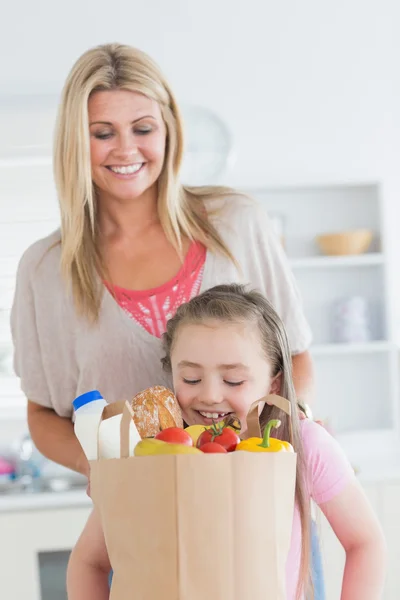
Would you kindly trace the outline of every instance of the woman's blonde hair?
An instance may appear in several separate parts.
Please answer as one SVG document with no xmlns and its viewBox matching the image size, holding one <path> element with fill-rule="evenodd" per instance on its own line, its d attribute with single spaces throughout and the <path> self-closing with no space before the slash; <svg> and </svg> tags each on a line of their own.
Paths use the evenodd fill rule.
<svg viewBox="0 0 400 600">
<path fill-rule="evenodd" d="M 160 106 L 167 132 L 164 165 L 158 181 L 158 209 L 160 221 L 167 237 L 181 256 L 182 236 L 200 241 L 211 251 L 220 252 L 233 261 L 233 256 L 207 218 L 204 208 L 204 201 L 208 198 L 232 193 L 231 189 L 219 187 L 204 187 L 192 188 L 181 186 L 179 178 L 183 149 L 183 130 L 181 114 L 171 89 L 155 62 L 143 52 L 130 46 L 115 44 L 107 44 L 90 49 L 77 60 L 66 81 L 63 91 L 56 124 L 54 151 L 54 172 L 61 212 L 61 265 L 63 274 L 71 284 L 77 311 L 95 321 L 99 315 L 102 292 L 99 276 L 105 275 L 97 241 L 98 235 L 96 220 L 96 196 L 91 175 L 88 101 L 91 94 L 97 91 L 121 89 L 137 92 L 157 101 Z"/>
<path fill-rule="evenodd" d="M 292 440 L 289 424 L 289 417 L 277 407 L 265 405 L 260 417 L 262 431 L 269 420 L 279 418 L 282 424 L 277 431 L 277 437 L 286 441 L 292 441 L 297 457 L 296 498 L 301 520 L 302 546 L 300 572 L 298 588 L 298 599 L 306 591 L 312 595 L 312 586 L 310 574 L 310 526 L 311 522 L 310 511 L 310 500 L 307 492 L 303 449 L 301 441 L 298 411 L 292 375 L 292 361 L 287 336 L 283 323 L 269 301 L 259 292 L 246 290 L 245 286 L 237 284 L 219 285 L 212 288 L 179 307 L 174 317 L 168 321 L 166 331 L 163 337 L 163 344 L 165 355 L 162 361 L 165 371 L 171 371 L 171 354 L 181 327 L 188 324 L 201 324 L 208 321 L 219 321 L 227 323 L 247 323 L 254 324 L 260 333 L 260 339 L 266 358 L 271 365 L 272 377 L 281 374 L 281 384 L 280 395 L 288 399 L 292 406 Z"/>
</svg>

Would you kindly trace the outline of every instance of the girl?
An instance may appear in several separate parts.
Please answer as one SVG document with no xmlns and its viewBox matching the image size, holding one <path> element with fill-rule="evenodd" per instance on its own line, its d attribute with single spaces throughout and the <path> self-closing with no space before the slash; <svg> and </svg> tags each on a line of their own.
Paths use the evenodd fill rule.
<svg viewBox="0 0 400 600">
<path fill-rule="evenodd" d="M 346 559 L 341 600 L 380 600 L 383 589 L 385 545 L 380 527 L 350 465 L 336 442 L 322 427 L 307 419 L 300 422 L 297 413 L 288 340 L 282 322 L 271 305 L 260 292 L 250 291 L 239 285 L 220 285 L 203 293 L 180 307 L 168 324 L 163 340 L 165 353 L 162 363 L 167 372 L 171 371 L 176 395 L 186 423 L 207 425 L 232 413 L 243 423 L 252 401 L 271 393 L 279 394 L 291 400 L 293 411 L 292 423 L 295 449 L 298 456 L 296 491 L 296 507 L 293 522 L 292 542 L 287 562 L 287 600 L 305 599 L 309 590 L 310 544 L 310 499 L 314 500 L 323 512 L 346 552 Z M 94 511 L 72 554 L 68 571 L 68 600 L 104 600 L 108 598 L 107 577 L 110 566 L 99 520 Z M 287 418 L 277 408 L 265 405 L 259 415 L 262 426 L 271 418 L 280 417 L 282 424 L 275 434 L 282 439 L 289 440 Z"/>
</svg>

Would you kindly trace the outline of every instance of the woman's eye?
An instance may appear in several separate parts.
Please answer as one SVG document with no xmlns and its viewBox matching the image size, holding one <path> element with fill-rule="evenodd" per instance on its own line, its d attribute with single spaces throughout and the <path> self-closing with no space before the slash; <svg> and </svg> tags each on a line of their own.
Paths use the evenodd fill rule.
<svg viewBox="0 0 400 600">
<path fill-rule="evenodd" d="M 183 378 L 184 383 L 191 385 L 195 385 L 199 383 L 202 380 L 198 379 L 189 379 Z"/>
<path fill-rule="evenodd" d="M 235 382 L 224 380 L 224 383 L 232 387 L 234 387 L 242 385 L 244 383 L 244 379 L 243 381 Z"/>
<path fill-rule="evenodd" d="M 103 140 L 108 139 L 112 136 L 112 133 L 97 133 L 93 136 L 97 139 Z"/>
<path fill-rule="evenodd" d="M 139 128 L 141 129 L 136 129 L 134 133 L 138 135 L 144 135 L 148 134 L 152 132 L 152 129 L 150 128 Z"/>
</svg>

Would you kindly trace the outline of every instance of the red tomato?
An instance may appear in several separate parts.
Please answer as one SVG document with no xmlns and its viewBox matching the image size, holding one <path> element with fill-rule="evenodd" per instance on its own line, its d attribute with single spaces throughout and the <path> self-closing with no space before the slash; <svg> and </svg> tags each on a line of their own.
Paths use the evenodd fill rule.
<svg viewBox="0 0 400 600">
<path fill-rule="evenodd" d="M 214 442 L 207 442 L 200 447 L 201 451 L 205 453 L 227 453 L 227 450 L 222 446 L 218 443 Z"/>
<path fill-rule="evenodd" d="M 161 440 L 165 442 L 176 444 L 182 444 L 188 446 L 193 446 L 193 441 L 191 437 L 184 429 L 177 427 L 171 427 L 163 430 L 156 435 L 155 439 Z"/>
<path fill-rule="evenodd" d="M 227 452 L 231 452 L 235 450 L 237 445 L 241 441 L 239 437 L 234 430 L 229 427 L 220 426 L 218 424 L 204 431 L 199 437 L 197 443 L 197 447 L 202 450 L 204 444 L 211 442 L 215 442 L 224 448 Z"/>
</svg>

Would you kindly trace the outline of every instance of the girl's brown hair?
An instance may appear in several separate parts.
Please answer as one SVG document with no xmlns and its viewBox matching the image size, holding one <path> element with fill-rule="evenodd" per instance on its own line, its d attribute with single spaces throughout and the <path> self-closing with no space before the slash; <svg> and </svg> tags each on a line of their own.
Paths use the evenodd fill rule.
<svg viewBox="0 0 400 600">
<path fill-rule="evenodd" d="M 179 177 L 183 153 L 183 125 L 180 110 L 170 87 L 158 66 L 147 54 L 130 46 L 118 44 L 106 44 L 88 50 L 76 62 L 68 76 L 63 90 L 56 124 L 54 148 L 54 173 L 61 213 L 61 268 L 66 279 L 71 285 L 77 311 L 95 322 L 99 315 L 103 287 L 99 283 L 98 275 L 106 276 L 98 245 L 96 192 L 92 183 L 88 113 L 88 100 L 95 91 L 126 90 L 140 93 L 158 102 L 166 126 L 167 136 L 163 168 L 158 181 L 158 211 L 161 224 L 168 239 L 181 256 L 183 236 L 199 241 L 212 251 L 221 253 L 235 262 L 231 252 L 207 217 L 203 203 L 211 197 L 233 195 L 233 190 L 222 187 L 186 187 L 181 185 Z"/>
<path fill-rule="evenodd" d="M 246 287 L 238 284 L 219 285 L 212 288 L 179 307 L 174 317 L 168 321 L 166 331 L 163 337 L 163 344 L 165 355 L 162 361 L 165 371 L 171 371 L 171 353 L 180 328 L 188 324 L 200 324 L 212 320 L 230 323 L 250 323 L 255 325 L 260 333 L 260 339 L 266 358 L 271 365 L 272 376 L 281 375 L 281 384 L 280 395 L 288 399 L 292 407 L 292 421 L 293 445 L 297 455 L 296 500 L 301 520 L 302 546 L 300 572 L 298 588 L 298 599 L 306 591 L 311 591 L 310 564 L 310 501 L 306 486 L 304 455 L 301 440 L 296 398 L 292 376 L 292 361 L 287 336 L 283 323 L 270 303 L 260 292 L 246 289 Z M 290 441 L 289 419 L 287 415 L 274 406 L 265 405 L 260 417 L 262 430 L 270 419 L 279 418 L 282 424 L 277 431 L 277 437 L 286 441 Z"/>
</svg>

